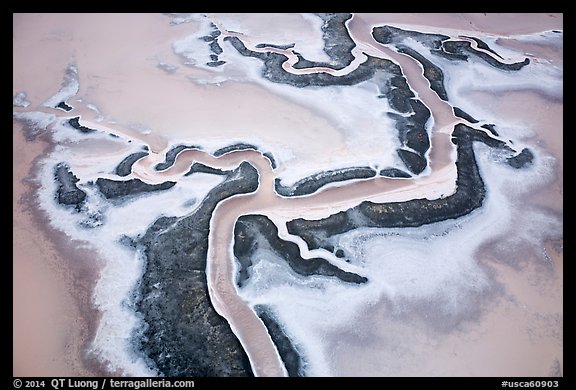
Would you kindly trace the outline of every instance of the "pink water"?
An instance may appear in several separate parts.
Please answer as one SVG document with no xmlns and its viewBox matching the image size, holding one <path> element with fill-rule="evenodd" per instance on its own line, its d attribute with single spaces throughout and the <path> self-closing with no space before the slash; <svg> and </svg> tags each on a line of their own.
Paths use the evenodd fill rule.
<svg viewBox="0 0 576 390">
<path fill-rule="evenodd" d="M 504 46 L 562 65 L 562 52 L 515 41 L 513 34 L 526 34 L 562 28 L 562 14 L 357 14 L 348 24 L 351 36 L 365 53 L 398 62 L 413 90 L 432 112 L 430 172 L 413 180 L 378 178 L 328 188 L 310 196 L 288 199 L 275 194 L 273 180 L 291 169 L 291 163 L 316 162 L 328 166 L 338 151 L 354 155 L 333 119 L 318 115 L 320 111 L 254 83 L 242 81 L 201 85 L 190 81 L 208 76 L 203 69 L 184 66 L 169 44 L 196 31 L 196 23 L 170 26 L 164 14 L 14 14 L 13 94 L 24 90 L 32 104 L 26 109 L 15 107 L 13 111 L 27 111 L 42 104 L 59 89 L 64 69 L 73 60 L 79 69 L 80 101 L 70 100 L 85 125 L 148 144 L 152 154 L 134 165 L 134 176 L 151 183 L 181 178 L 193 161 L 228 170 L 248 159 L 260 172 L 260 187 L 256 193 L 229 198 L 218 205 L 211 220 L 207 273 L 212 304 L 226 318 L 245 349 L 257 376 L 283 376 L 287 374 L 264 326 L 252 309 L 252 302 L 234 286 L 234 262 L 231 251 L 233 228 L 237 217 L 251 213 L 264 213 L 280 223 L 296 218 L 319 219 L 354 206 L 365 199 L 380 202 L 403 201 L 419 197 L 436 198 L 453 193 L 456 174 L 449 135 L 456 120 L 450 107 L 430 89 L 418 63 L 374 41 L 369 34 L 372 25 L 390 23 L 425 31 L 503 36 Z M 524 260 L 511 258 L 504 263 L 484 247 L 475 252 L 475 260 L 494 271 L 493 278 L 503 284 L 506 297 L 492 301 L 481 317 L 446 335 L 435 334 L 419 324 L 394 321 L 384 300 L 371 303 L 360 323 L 338 319 L 321 339 L 325 358 L 316 373 L 340 376 L 547 375 L 556 360 L 563 366 L 561 326 L 550 319 L 562 317 L 562 252 L 557 245 L 547 249 L 552 259 L 548 273 L 533 281 L 539 266 L 510 267 Z M 35 159 L 46 155 L 50 147 L 41 139 L 27 143 L 21 135 L 21 125 L 14 123 L 13 218 L 14 233 L 13 368 L 14 376 L 101 375 L 97 362 L 85 360 L 84 351 L 94 339 L 99 316 L 89 297 L 102 265 L 89 266 L 87 259 L 74 260 L 83 248 L 76 242 L 70 243 L 54 238 L 55 233 L 18 200 L 37 189 L 24 179 L 35 172 Z M 563 209 L 562 102 L 528 89 L 495 94 L 480 90 L 461 93 L 491 114 L 494 121 L 527 123 L 534 133 L 521 139 L 554 158 L 552 180 L 517 198 L 511 212 L 518 213 L 516 205 L 545 207 L 561 214 Z M 189 150 L 180 153 L 174 166 L 161 173 L 152 169 L 171 145 L 180 142 L 200 143 L 212 149 L 245 139 L 288 152 L 280 157 L 276 171 L 260 153 L 251 151 L 234 152 L 216 159 L 206 152 Z M 92 159 L 102 153 L 102 161 L 112 161 L 125 154 L 127 150 L 91 141 L 84 144 L 64 143 L 67 148 Z M 389 334 L 397 331 L 407 357 L 393 362 Z M 165 73 L 154 66 L 159 60 L 180 65 L 174 74 Z M 94 169 L 79 158 L 78 171 Z M 539 258 L 529 244 L 523 256 Z M 66 117 L 63 112 L 42 107 L 38 110 Z M 103 121 L 85 104 L 97 106 Z M 492 239 L 507 244 L 505 236 Z M 327 151 L 326 139 L 332 140 Z"/>
</svg>

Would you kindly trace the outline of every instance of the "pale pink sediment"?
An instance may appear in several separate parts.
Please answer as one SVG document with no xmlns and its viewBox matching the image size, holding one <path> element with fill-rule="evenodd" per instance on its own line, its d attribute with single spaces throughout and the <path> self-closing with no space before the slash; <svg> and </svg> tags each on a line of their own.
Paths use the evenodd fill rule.
<svg viewBox="0 0 576 390">
<path fill-rule="evenodd" d="M 517 34 L 562 27 L 561 14 L 537 18 L 531 15 L 433 14 L 357 14 L 347 25 L 360 50 L 372 55 L 388 58 L 399 64 L 417 96 L 431 110 L 433 118 L 430 173 L 416 179 L 404 180 L 381 178 L 359 181 L 351 185 L 334 185 L 310 196 L 289 199 L 278 196 L 274 190 L 274 179 L 279 174 L 259 152 L 242 151 L 215 158 L 202 151 L 187 150 L 179 154 L 174 167 L 162 172 L 152 169 L 175 138 L 198 141 L 190 125 L 216 128 L 211 115 L 218 115 L 218 105 L 203 113 L 189 110 L 190 106 L 208 107 L 207 102 L 214 98 L 226 106 L 235 106 L 238 91 L 247 90 L 246 100 L 259 106 L 258 112 L 265 116 L 264 123 L 273 123 L 274 117 L 265 112 L 285 113 L 295 121 L 305 121 L 304 110 L 272 98 L 273 94 L 253 85 L 225 86 L 218 91 L 189 84 L 169 77 L 161 71 L 151 74 L 142 68 L 141 61 L 155 61 L 149 54 L 160 52 L 168 59 L 177 63 L 178 59 L 166 44 L 185 34 L 186 26 L 169 27 L 165 17 L 157 15 L 112 15 L 105 26 L 85 14 L 55 15 L 15 15 L 15 60 L 20 65 L 14 72 L 14 87 L 26 91 L 34 105 L 39 105 L 60 88 L 62 70 L 73 60 L 78 64 L 81 89 L 79 93 L 85 103 L 94 103 L 108 120 L 115 119 L 117 123 L 96 121 L 96 113 L 82 104 L 71 102 L 88 126 L 144 142 L 150 146 L 152 155 L 135 163 L 133 175 L 151 183 L 180 178 L 194 160 L 229 170 L 245 159 L 256 165 L 260 174 L 260 188 L 256 193 L 234 197 L 221 202 L 212 216 L 207 272 L 210 295 L 216 310 L 226 318 L 246 350 L 257 376 L 285 376 L 286 372 L 267 330 L 249 305 L 239 296 L 234 284 L 233 229 L 236 218 L 247 213 L 269 213 L 277 223 L 299 217 L 318 219 L 354 206 L 363 200 L 382 202 L 407 200 L 417 197 L 437 198 L 453 193 L 456 175 L 450 134 L 457 120 L 449 104 L 440 100 L 423 76 L 421 66 L 408 57 L 383 46 L 370 37 L 370 26 L 388 22 L 436 29 L 447 26 L 462 32 L 480 31 L 496 34 Z M 30 189 L 21 184 L 35 157 L 45 153 L 42 148 L 29 146 L 21 137 L 14 137 L 14 228 L 14 353 L 13 375 L 98 375 L 98 371 L 82 365 L 82 350 L 86 342 L 86 321 L 95 321 L 85 316 L 71 297 L 76 295 L 74 283 L 59 284 L 69 275 L 61 255 L 48 240 L 39 239 L 28 247 L 29 236 L 44 237 L 45 226 L 34 225 L 17 199 Z M 473 95 L 479 104 L 492 104 L 496 117 L 512 115 L 537 123 L 536 135 L 558 160 L 559 173 L 550 191 L 543 190 L 533 196 L 533 201 L 561 211 L 562 207 L 562 103 L 551 102 L 528 91 L 516 91 L 507 98 L 486 93 Z M 506 338 L 506 330 L 514 332 L 514 321 L 524 320 L 519 309 L 504 306 L 495 307 L 486 320 L 443 342 L 438 353 L 446 361 L 431 364 L 436 372 L 447 373 L 460 365 L 481 366 L 482 357 Z M 377 371 L 360 366 L 371 354 L 359 349 L 352 349 L 335 357 L 335 374 L 348 375 L 356 370 L 373 376 Z M 496 264 L 497 277 L 524 303 L 539 301 L 534 291 L 515 278 L 528 275 Z M 488 365 L 468 372 L 481 375 L 514 373 L 527 374 L 519 363 L 508 367 Z M 561 349 L 553 342 L 542 356 L 524 367 L 547 366 L 552 356 L 558 356 L 562 365 Z M 535 351 L 528 344 L 526 332 L 502 344 L 528 354 Z M 468 355 L 468 362 L 451 358 L 450 353 L 463 339 L 477 355 Z M 242 132 L 233 129 L 232 116 L 221 118 L 222 139 L 242 137 Z M 131 58 L 127 63 L 121 49 L 110 50 L 110 36 L 120 37 L 130 48 Z M 556 283 L 562 279 L 562 253 L 554 256 Z M 326 136 L 335 130 L 326 122 L 310 118 Z M 302 155 L 319 153 L 322 148 L 301 142 Z M 526 102 L 535 108 L 542 103 L 548 104 L 550 110 L 526 111 Z M 553 293 L 548 302 L 561 312 L 558 296 Z M 262 137 L 274 138 L 274 132 L 261 126 Z M 136 129 L 136 121 L 151 127 L 151 132 Z M 471 338 L 472 332 L 485 332 L 487 336 L 478 340 Z M 277 129 L 277 138 L 286 138 L 286 127 Z M 81 39 L 89 46 L 80 52 L 75 49 Z M 48 74 L 57 76 L 31 79 L 29 74 Z M 290 66 L 293 57 L 284 65 L 293 72 L 306 73 Z M 49 320 L 54 312 L 62 313 L 61 320 Z M 251 116 L 239 113 L 241 121 L 248 123 Z M 46 37 L 46 42 L 34 41 L 34 37 Z M 519 44 L 511 40 L 508 46 L 517 48 Z M 117 83 L 112 75 L 119 75 L 122 83 Z M 32 54 L 43 58 L 41 65 Z M 514 316 L 497 316 L 512 311 Z M 67 358 L 53 360 L 60 353 Z M 154 93 L 167 88 L 168 94 Z M 107 36 L 96 39 L 103 30 Z M 493 104 L 493 99 L 499 99 L 500 105 Z M 22 130 L 15 124 L 14 132 Z M 118 67 L 111 70 L 109 63 Z"/>
</svg>

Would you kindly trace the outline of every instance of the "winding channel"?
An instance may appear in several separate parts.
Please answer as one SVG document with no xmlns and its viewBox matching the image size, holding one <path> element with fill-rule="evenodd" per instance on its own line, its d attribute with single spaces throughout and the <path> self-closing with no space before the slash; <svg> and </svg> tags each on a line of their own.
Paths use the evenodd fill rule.
<svg viewBox="0 0 576 390">
<path fill-rule="evenodd" d="M 135 161 L 128 176 L 153 185 L 177 180 L 187 173 L 193 163 L 200 163 L 213 169 L 236 170 L 246 161 L 258 172 L 258 187 L 255 191 L 226 197 L 217 203 L 211 215 L 205 271 L 210 300 L 216 312 L 226 320 L 248 356 L 253 374 L 260 377 L 275 377 L 288 376 L 287 368 L 265 324 L 252 307 L 239 296 L 235 280 L 238 266 L 234 253 L 234 230 L 239 217 L 252 214 L 261 214 L 271 219 L 277 227 L 282 239 L 297 244 L 302 258 L 321 257 L 342 270 L 355 272 L 362 276 L 362 271 L 326 251 L 310 247 L 307 241 L 290 233 L 287 224 L 295 219 L 320 220 L 349 210 L 367 201 L 377 204 L 409 201 L 415 199 L 435 200 L 448 197 L 456 192 L 458 179 L 457 146 L 453 141 L 453 133 L 459 126 L 472 127 L 494 141 L 513 149 L 509 142 L 477 127 L 474 123 L 456 115 L 454 108 L 433 89 L 421 63 L 408 54 L 394 50 L 374 38 L 373 27 L 354 14 L 345 24 L 346 29 L 355 46 L 351 52 L 354 58 L 347 66 L 337 70 L 324 66 L 295 68 L 298 60 L 292 49 L 250 45 L 238 34 L 227 32 L 219 26 L 222 35 L 217 42 L 224 42 L 225 37 L 241 40 L 246 49 L 258 53 L 274 53 L 286 56 L 286 60 L 281 66 L 283 70 L 294 75 L 325 73 L 338 77 L 345 76 L 356 70 L 370 57 L 388 60 L 399 66 L 411 90 L 430 112 L 431 122 L 427 127 L 431 146 L 425 153 L 427 164 L 426 170 L 413 176 L 397 178 L 380 175 L 343 181 L 322 186 L 317 190 L 302 196 L 281 196 L 275 187 L 279 174 L 270 158 L 258 150 L 232 150 L 216 156 L 197 148 L 184 148 L 174 157 L 174 162 L 165 170 L 155 169 L 163 157 L 160 152 L 167 147 L 161 140 L 151 140 L 137 133 L 124 133 L 91 120 L 87 111 L 82 116 L 82 125 L 123 137 L 136 138 L 150 146 L 151 152 Z M 492 55 L 471 38 L 463 37 L 473 49 Z"/>
<path fill-rule="evenodd" d="M 211 301 L 218 313 L 226 318 L 249 357 L 255 376 L 287 376 L 286 370 L 266 327 L 250 306 L 238 296 L 235 284 L 235 261 L 233 252 L 234 226 L 240 216 L 257 213 L 269 216 L 279 225 L 297 217 L 322 218 L 358 205 L 361 201 L 370 200 L 376 202 L 405 201 L 425 193 L 431 199 L 452 193 L 455 187 L 456 169 L 451 158 L 454 146 L 449 139 L 456 123 L 468 123 L 454 115 L 452 107 L 431 90 L 429 82 L 424 76 L 422 67 L 411 57 L 394 51 L 375 41 L 370 33 L 370 27 L 354 16 L 347 25 L 350 34 L 363 53 L 391 60 L 399 64 L 411 88 L 431 111 L 434 122 L 431 133 L 430 174 L 407 180 L 378 177 L 330 187 L 308 196 L 290 198 L 279 196 L 274 190 L 275 173 L 269 162 L 261 153 L 253 151 L 235 151 L 218 158 L 196 151 L 184 151 L 178 157 L 176 165 L 185 167 L 195 160 L 213 167 L 227 169 L 246 160 L 258 169 L 260 181 L 258 190 L 250 194 L 235 195 L 220 202 L 216 207 L 211 217 L 207 264 L 207 277 Z M 140 166 L 146 162 L 144 158 L 135 168 L 135 172 L 142 172 L 141 177 L 148 180 L 153 178 L 142 173 L 153 170 L 141 170 Z M 161 182 L 169 178 L 172 169 L 156 175 Z M 321 72 L 325 69 L 295 70 L 294 74 L 302 74 L 307 71 Z M 284 64 L 283 68 L 292 73 L 292 68 Z"/>
</svg>

